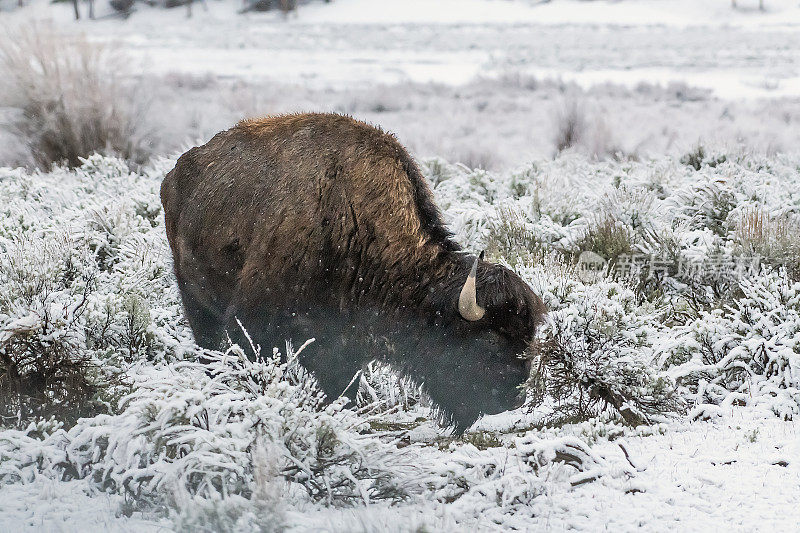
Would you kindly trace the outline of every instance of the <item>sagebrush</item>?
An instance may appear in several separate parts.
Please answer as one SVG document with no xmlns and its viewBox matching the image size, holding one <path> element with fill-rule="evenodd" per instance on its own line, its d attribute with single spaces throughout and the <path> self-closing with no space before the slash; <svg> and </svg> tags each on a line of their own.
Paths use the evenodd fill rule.
<svg viewBox="0 0 800 533">
<path fill-rule="evenodd" d="M 60 33 L 53 24 L 37 22 L 7 30 L 0 40 L 0 103 L 14 111 L 10 126 L 28 147 L 32 161 L 41 168 L 48 168 L 55 163 L 65 163 L 72 167 L 81 165 L 81 159 L 97 153 L 120 156 L 134 163 L 143 163 L 150 155 L 152 133 L 146 129 L 145 120 L 147 102 L 125 77 L 130 60 L 109 47 L 91 42 L 85 37 Z"/>
</svg>

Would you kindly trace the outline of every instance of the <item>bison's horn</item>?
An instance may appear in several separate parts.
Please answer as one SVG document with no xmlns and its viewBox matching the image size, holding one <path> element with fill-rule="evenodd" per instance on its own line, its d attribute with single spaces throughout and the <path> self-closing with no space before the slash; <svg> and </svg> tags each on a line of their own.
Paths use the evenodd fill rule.
<svg viewBox="0 0 800 533">
<path fill-rule="evenodd" d="M 478 305 L 477 301 L 476 284 L 476 276 L 478 263 L 481 258 L 476 258 L 469 274 L 460 294 L 458 305 L 459 312 L 464 319 L 470 321 L 476 321 L 481 319 L 485 313 L 485 309 Z"/>
</svg>

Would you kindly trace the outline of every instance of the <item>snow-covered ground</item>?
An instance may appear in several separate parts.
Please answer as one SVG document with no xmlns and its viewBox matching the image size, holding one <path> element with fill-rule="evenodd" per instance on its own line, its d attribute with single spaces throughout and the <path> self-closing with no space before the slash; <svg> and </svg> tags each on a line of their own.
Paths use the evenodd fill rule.
<svg viewBox="0 0 800 533">
<path fill-rule="evenodd" d="M 183 9 L 159 10 L 140 4 L 128 20 L 71 21 L 71 5 L 34 0 L 22 10 L 3 0 L 0 23 L 13 26 L 33 18 L 54 18 L 59 28 L 111 46 L 129 59 L 128 78 L 147 96 L 153 144 L 161 158 L 135 172 L 116 159 L 94 157 L 78 170 L 31 171 L 0 168 L 0 355 L 19 336 L 40 334 L 44 345 L 73 350 L 99 368 L 90 378 L 106 384 L 96 409 L 105 412 L 62 427 L 56 422 L 0 431 L 0 531 L 169 531 L 174 530 L 427 531 L 796 531 L 800 522 L 800 256 L 800 4 L 795 0 L 740 1 L 736 10 L 725 0 L 524 1 L 518 0 L 338 0 L 305 4 L 295 14 L 235 14 L 239 4 L 212 0 L 195 4 L 191 20 Z M 465 439 L 451 440 L 426 408 L 414 405 L 398 413 L 317 409 L 302 378 L 285 387 L 269 381 L 260 395 L 251 393 L 249 375 L 284 375 L 273 366 L 231 371 L 224 391 L 190 363 L 193 350 L 171 271 L 157 191 L 177 152 L 247 116 L 309 109 L 349 113 L 391 130 L 420 160 L 448 222 L 462 244 L 511 265 L 547 301 L 552 319 L 540 335 L 551 351 L 561 343 L 585 374 L 636 398 L 659 398 L 656 407 L 636 404 L 651 424 L 628 428 L 611 408 L 586 421 L 556 419 L 553 407 L 571 408 L 570 395 L 479 421 Z M 763 256 L 772 269 L 745 279 L 690 278 L 672 270 L 662 286 L 604 277 L 587 282 L 568 260 L 587 248 L 605 254 L 615 246 L 717 265 L 751 255 Z M 574 111 L 581 133 L 572 149 L 553 160 L 561 126 Z M 0 131 L 0 167 L 24 159 L 19 141 Z M 557 459 L 566 449 L 583 459 L 577 469 Z M 312 475 L 285 470 L 298 463 L 319 469 Z M 633 385 L 613 381 L 629 369 Z M 405 497 L 381 497 L 385 485 Z M 308 488 L 340 498 L 331 504 Z M 275 410 L 273 401 L 289 403 L 297 409 Z"/>
<path fill-rule="evenodd" d="M 504 0 L 373 1 L 355 0 L 309 4 L 287 18 L 275 14 L 237 15 L 230 4 L 208 0 L 206 9 L 195 9 L 190 21 L 182 10 L 141 9 L 127 20 L 85 21 L 70 24 L 90 34 L 93 39 L 105 40 L 132 52 L 148 70 L 161 73 L 176 72 L 299 83 L 308 88 L 348 87 L 413 81 L 461 84 L 479 76 L 492 77 L 512 71 L 548 78 L 575 80 L 587 87 L 603 81 L 633 86 L 639 83 L 680 81 L 712 89 L 723 98 L 800 96 L 797 31 L 800 26 L 800 8 L 794 1 L 768 2 L 765 14 L 746 9 L 734 10 L 724 2 L 679 0 L 613 2 L 557 1 L 541 4 Z M 53 8 L 34 5 L 43 16 L 53 16 Z M 60 19 L 69 19 L 69 6 L 60 6 Z"/>
<path fill-rule="evenodd" d="M 792 531 L 800 519 L 800 432 L 800 283 L 797 233 L 800 194 L 797 158 L 730 153 L 699 155 L 695 161 L 592 162 L 576 156 L 536 162 L 519 171 L 497 175 L 429 159 L 422 167 L 458 240 L 473 249 L 487 248 L 496 260 L 508 262 L 546 300 L 551 316 L 541 333 L 545 381 L 564 362 L 581 373 L 575 380 L 627 398 L 626 409 L 650 423 L 628 428 L 615 410 L 601 403 L 580 407 L 581 389 L 549 389 L 542 404 L 482 419 L 462 439 L 451 440 L 423 404 L 403 403 L 389 410 L 363 404 L 359 412 L 317 406 L 310 380 L 273 362 L 249 363 L 234 351 L 219 356 L 214 379 L 196 362 L 171 270 L 157 193 L 160 181 L 174 160 L 162 160 L 142 173 L 130 172 L 122 161 L 95 156 L 77 170 L 54 169 L 50 174 L 0 169 L 2 205 L 0 280 L 1 353 L 20 358 L 37 346 L 56 357 L 66 353 L 96 369 L 86 375 L 101 386 L 100 396 L 86 399 L 87 416 L 64 428 L 55 420 L 0 432 L 0 529 L 67 531 L 247 530 L 346 531 L 490 530 Z M 660 291 L 634 279 L 601 276 L 586 280 L 565 257 L 587 248 L 606 255 L 612 242 L 672 256 Z M 767 269 L 735 276 L 714 270 L 758 253 Z M 386 402 L 399 386 L 383 373 L 370 373 L 365 382 Z M 702 267 L 696 275 L 674 267 L 687 261 Z"/>
<path fill-rule="evenodd" d="M 629 466 L 619 445 L 623 444 L 638 471 L 630 480 L 602 480 L 574 487 L 567 481 L 574 471 L 569 467 L 554 468 L 544 492 L 532 501 L 528 509 L 502 524 L 478 517 L 470 526 L 459 525 L 460 515 L 469 514 L 438 502 L 371 508 L 367 507 L 291 512 L 285 517 L 291 531 L 414 531 L 426 525 L 428 530 L 498 531 L 503 529 L 561 531 L 636 531 L 661 532 L 690 531 L 795 532 L 800 521 L 798 498 L 800 435 L 797 425 L 774 419 L 753 418 L 743 408 L 734 408 L 718 421 L 673 424 L 663 429 L 664 434 L 624 437 L 612 442 L 602 440 L 592 449 L 620 467 Z M 122 514 L 124 498 L 95 490 L 84 481 L 59 482 L 42 476 L 29 483 L 5 485 L 0 493 L 0 527 L 3 531 L 146 532 L 171 531 L 171 521 L 142 517 L 139 512 L 127 517 Z"/>
<path fill-rule="evenodd" d="M 734 11 L 726 1 L 650 0 L 613 2 L 557 0 L 545 3 L 504 0 L 446 0 L 422 2 L 346 0 L 310 3 L 286 18 L 275 13 L 238 15 L 232 3 L 213 0 L 195 6 L 191 20 L 183 9 L 163 10 L 140 5 L 128 20 L 71 21 L 71 7 L 34 0 L 30 7 L 0 15 L 11 24 L 35 17 L 54 17 L 60 30 L 83 32 L 125 54 L 130 76 L 148 78 L 137 91 L 148 96 L 159 153 L 171 152 L 207 138 L 245 116 L 303 110 L 324 110 L 350 113 L 396 132 L 417 156 L 436 156 L 497 169 L 513 168 L 533 158 L 553 156 L 562 109 L 576 102 L 587 117 L 582 151 L 602 157 L 615 151 L 638 156 L 685 153 L 698 144 L 733 147 L 741 144 L 765 152 L 791 151 L 800 144 L 800 14 L 796 1 L 767 1 L 764 14 L 756 9 L 757 1 L 742 1 Z M 10 154 L 0 154 L 9 162 L 24 162 Z"/>
<path fill-rule="evenodd" d="M 555 1 L 538 5 L 519 1 L 495 0 L 380 1 L 348 0 L 304 6 L 285 20 L 277 14 L 237 15 L 229 2 L 207 1 L 207 9 L 196 9 L 189 21 L 182 10 L 141 9 L 129 19 L 72 23 L 95 38 L 107 40 L 135 52 L 149 69 L 162 72 L 212 73 L 217 76 L 269 79 L 328 87 L 411 81 L 461 84 L 477 76 L 493 76 L 512 70 L 547 77 L 573 77 L 588 85 L 607 81 L 634 85 L 639 82 L 690 81 L 695 85 L 712 88 L 724 97 L 797 95 L 800 7 L 794 1 L 768 2 L 765 14 L 745 9 L 733 10 L 725 2 L 677 0 L 615 2 Z M 35 6 L 43 16 L 53 16 L 52 7 Z M 70 6 L 61 6 L 61 19 L 68 19 Z"/>
</svg>

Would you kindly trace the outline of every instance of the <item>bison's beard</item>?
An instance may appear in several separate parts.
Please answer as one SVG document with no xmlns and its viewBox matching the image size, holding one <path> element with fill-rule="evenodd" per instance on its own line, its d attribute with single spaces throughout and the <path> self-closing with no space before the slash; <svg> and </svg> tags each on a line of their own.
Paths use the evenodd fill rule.
<svg viewBox="0 0 800 533">
<path fill-rule="evenodd" d="M 449 416 L 457 432 L 463 432 L 483 414 L 493 414 L 515 408 L 521 404 L 521 386 L 528 378 L 527 364 L 518 355 L 523 349 L 512 346 L 494 334 L 464 327 L 432 324 L 413 315 L 389 318 L 377 310 L 342 311 L 317 306 L 300 310 L 254 310 L 239 318 L 255 343 L 265 348 L 283 345 L 287 339 L 298 345 L 311 338 L 317 339 L 301 352 L 300 362 L 314 374 L 329 401 L 344 395 L 350 398 L 355 396 L 355 375 L 370 360 L 382 360 L 423 386 L 433 401 Z M 228 332 L 233 340 L 247 346 L 237 329 L 229 328 Z"/>
</svg>

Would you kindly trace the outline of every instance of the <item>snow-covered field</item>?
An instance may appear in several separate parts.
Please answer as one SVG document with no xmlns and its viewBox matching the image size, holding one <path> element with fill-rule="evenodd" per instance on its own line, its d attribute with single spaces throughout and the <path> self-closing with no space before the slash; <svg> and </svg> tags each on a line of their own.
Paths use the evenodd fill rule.
<svg viewBox="0 0 800 533">
<path fill-rule="evenodd" d="M 615 2 L 558 0 L 544 4 L 512 0 L 439 0 L 427 2 L 344 0 L 306 5 L 287 18 L 273 13 L 238 15 L 230 3 L 211 0 L 196 6 L 190 20 L 183 9 L 154 9 L 141 4 L 128 20 L 71 21 L 71 5 L 32 0 L 31 7 L 0 14 L 11 25 L 35 17 L 56 19 L 59 30 L 86 33 L 91 40 L 104 43 L 124 54 L 129 76 L 144 79 L 137 88 L 137 95 L 146 97 L 158 153 L 168 153 L 207 138 L 245 116 L 302 110 L 323 110 L 349 113 L 393 130 L 413 152 L 422 157 L 439 156 L 500 171 L 554 154 L 559 119 L 565 107 L 576 104 L 585 116 L 585 132 L 580 148 L 588 154 L 681 155 L 699 143 L 727 148 L 742 144 L 760 152 L 793 151 L 800 143 L 800 9 L 794 0 L 768 0 L 766 13 L 757 12 L 755 0 L 742 1 L 735 11 L 723 0 L 642 0 Z"/>
<path fill-rule="evenodd" d="M 34 2 L 20 11 L 3 1 L 0 22 L 14 25 L 32 18 L 54 17 L 60 28 L 115 47 L 129 62 L 127 77 L 146 96 L 156 158 L 139 169 L 112 157 L 92 156 L 78 169 L 27 170 L 11 165 L 26 162 L 20 140 L 0 134 L 0 370 L 10 362 L 31 395 L 20 403 L 0 378 L 0 531 L 567 531 L 796 531 L 800 520 L 800 151 L 800 7 L 795 0 L 766 0 L 766 13 L 745 0 L 734 11 L 727 0 L 530 1 L 502 0 L 337 0 L 307 4 L 287 18 L 277 14 L 237 15 L 231 4 L 209 0 L 186 13 L 140 7 L 128 20 L 71 21 L 71 6 Z M 235 346 L 199 366 L 173 278 L 157 188 L 180 150 L 249 115 L 302 110 L 344 111 L 394 131 L 418 158 L 448 223 L 461 243 L 513 268 L 544 298 L 551 315 L 539 335 L 539 371 L 532 377 L 528 407 L 482 419 L 462 438 L 450 437 L 417 389 L 380 366 L 364 374 L 357 410 L 321 405 L 311 377 L 275 356 L 249 363 Z M 555 156 L 562 126 L 573 115 L 580 131 L 572 147 Z M 587 250 L 601 255 L 603 271 L 586 270 Z M 294 339 L 296 346 L 277 346 L 291 356 L 305 339 Z"/>
<path fill-rule="evenodd" d="M 731 153 L 704 157 L 696 164 L 664 158 L 643 163 L 593 163 L 575 155 L 534 163 L 516 172 L 497 175 L 431 160 L 423 166 L 448 221 L 461 241 L 513 266 L 543 297 L 552 313 L 540 336 L 546 394 L 529 409 L 483 418 L 463 440 L 452 440 L 422 404 L 389 401 L 397 386 L 384 371 L 372 373 L 363 386 L 376 393 L 355 412 L 318 406 L 312 383 L 301 372 L 270 360 L 255 364 L 241 360 L 236 349 L 219 355 L 214 379 L 196 362 L 172 276 L 156 189 L 172 161 L 162 160 L 143 173 L 131 173 L 121 161 L 94 157 L 76 171 L 58 170 L 44 174 L 5 169 L 0 174 L 3 201 L 0 276 L 1 355 L 22 361 L 36 355 L 79 361 L 78 371 L 97 389 L 66 413 L 31 398 L 22 411 L 56 419 L 0 432 L 0 523 L 4 529 L 97 530 L 195 529 L 396 530 L 604 529 L 792 531 L 799 521 L 800 437 L 795 419 L 800 415 L 800 283 L 791 281 L 783 263 L 797 280 L 797 213 L 800 208 L 800 159 Z M 647 269 L 633 278 L 582 272 L 569 259 L 582 250 L 620 251 L 622 246 L 668 259 L 667 275 L 654 285 Z M 755 255 L 764 257 L 764 271 L 714 270 Z M 601 389 L 625 400 L 626 415 L 583 393 Z M 57 398 L 72 375 L 49 381 L 49 392 Z M 583 386 L 557 381 L 566 367 Z M 700 265 L 700 270 L 680 270 L 680 264 Z M 629 427 L 630 417 L 649 424 Z M 770 229 L 755 231 L 753 219 Z M 36 372 L 21 362 L 18 372 Z"/>
</svg>

